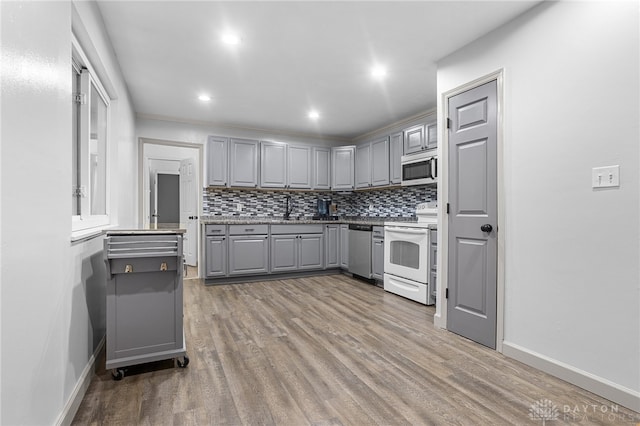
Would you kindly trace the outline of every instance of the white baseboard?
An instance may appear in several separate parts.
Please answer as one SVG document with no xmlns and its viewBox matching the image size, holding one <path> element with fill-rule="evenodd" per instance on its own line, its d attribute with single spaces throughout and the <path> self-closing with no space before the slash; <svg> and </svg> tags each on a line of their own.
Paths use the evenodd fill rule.
<svg viewBox="0 0 640 426">
<path fill-rule="evenodd" d="M 640 412 L 640 392 L 625 387 L 593 374 L 535 352 L 531 351 L 516 344 L 505 341 L 503 343 L 503 354 L 575 385 L 594 393 L 615 403 L 635 411 Z"/>
<path fill-rule="evenodd" d="M 61 414 L 60 414 L 56 423 L 57 426 L 67 426 L 71 424 L 89 386 L 95 370 L 95 363 L 105 343 L 105 337 L 103 337 L 83 370 L 81 375 Z"/>
</svg>

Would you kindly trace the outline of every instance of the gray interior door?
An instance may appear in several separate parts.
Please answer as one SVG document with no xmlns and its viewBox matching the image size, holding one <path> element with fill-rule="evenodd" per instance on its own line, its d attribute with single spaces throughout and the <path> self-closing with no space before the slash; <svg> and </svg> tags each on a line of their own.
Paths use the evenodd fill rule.
<svg viewBox="0 0 640 426">
<path fill-rule="evenodd" d="M 159 224 L 175 224 L 180 223 L 180 206 L 179 202 L 180 198 L 180 186 L 179 175 L 158 173 L 157 178 L 157 218 Z"/>
<path fill-rule="evenodd" d="M 497 224 L 497 84 L 495 80 L 450 98 L 448 102 L 449 112 L 449 228 L 447 329 L 491 348 L 496 348 Z"/>
</svg>

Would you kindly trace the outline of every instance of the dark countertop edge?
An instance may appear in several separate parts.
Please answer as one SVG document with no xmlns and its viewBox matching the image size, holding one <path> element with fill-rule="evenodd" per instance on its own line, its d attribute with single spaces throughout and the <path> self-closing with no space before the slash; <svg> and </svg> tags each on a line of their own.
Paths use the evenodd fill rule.
<svg viewBox="0 0 640 426">
<path fill-rule="evenodd" d="M 151 229 L 147 228 L 145 229 L 119 229 L 109 230 L 104 233 L 108 236 L 111 235 L 137 235 L 160 234 L 166 235 L 173 234 L 186 234 L 186 229 L 179 228 L 173 229 Z"/>
<path fill-rule="evenodd" d="M 384 226 L 385 222 L 412 223 L 416 222 L 416 218 L 402 218 L 398 217 L 378 218 L 360 218 L 362 219 L 347 218 L 336 220 L 324 220 L 302 219 L 291 219 L 287 220 L 278 218 L 267 218 L 263 217 L 247 218 L 238 218 L 222 217 L 218 218 L 206 217 L 201 217 L 200 220 L 202 225 L 213 224 L 218 225 L 271 224 L 361 224 L 377 226 Z"/>
</svg>

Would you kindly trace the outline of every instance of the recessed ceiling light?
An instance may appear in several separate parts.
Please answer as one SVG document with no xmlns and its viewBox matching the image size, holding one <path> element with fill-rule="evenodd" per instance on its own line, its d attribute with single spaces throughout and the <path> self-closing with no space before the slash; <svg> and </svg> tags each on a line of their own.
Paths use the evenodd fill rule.
<svg viewBox="0 0 640 426">
<path fill-rule="evenodd" d="M 381 80 L 387 75 L 387 71 L 385 67 L 378 65 L 379 66 L 374 66 L 371 71 L 371 74 L 374 79 Z"/>
<path fill-rule="evenodd" d="M 205 94 L 202 94 L 198 96 L 198 98 L 199 100 L 205 102 L 211 101 L 211 97 Z"/>
<path fill-rule="evenodd" d="M 241 41 L 240 37 L 237 34 L 228 32 L 222 35 L 222 39 L 223 43 L 224 43 L 231 46 L 239 45 Z"/>
<path fill-rule="evenodd" d="M 318 111 L 314 110 L 312 110 L 308 113 L 308 117 L 313 120 L 317 120 L 320 116 Z"/>
</svg>

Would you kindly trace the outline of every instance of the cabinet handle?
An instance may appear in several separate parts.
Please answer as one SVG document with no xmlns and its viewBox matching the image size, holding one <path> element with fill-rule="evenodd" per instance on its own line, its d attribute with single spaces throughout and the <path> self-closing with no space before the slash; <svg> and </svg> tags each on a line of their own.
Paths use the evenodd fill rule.
<svg viewBox="0 0 640 426">
<path fill-rule="evenodd" d="M 245 232 L 250 232 L 254 231 L 254 228 L 245 228 Z"/>
</svg>

